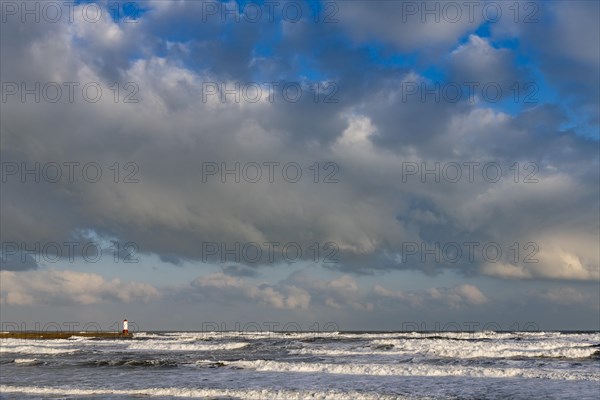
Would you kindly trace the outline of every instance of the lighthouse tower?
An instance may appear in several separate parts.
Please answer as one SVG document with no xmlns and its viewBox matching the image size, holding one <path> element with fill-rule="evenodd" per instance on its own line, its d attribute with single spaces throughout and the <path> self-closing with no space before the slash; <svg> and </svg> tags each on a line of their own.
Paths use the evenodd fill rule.
<svg viewBox="0 0 600 400">
<path fill-rule="evenodd" d="M 128 320 L 126 319 L 124 319 L 123 324 L 123 333 L 124 335 L 128 335 L 129 334 L 128 329 Z"/>
</svg>

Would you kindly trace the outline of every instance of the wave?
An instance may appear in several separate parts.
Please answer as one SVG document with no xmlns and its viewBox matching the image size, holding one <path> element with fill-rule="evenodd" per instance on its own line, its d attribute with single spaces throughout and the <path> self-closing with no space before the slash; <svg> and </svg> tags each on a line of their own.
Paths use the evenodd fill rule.
<svg viewBox="0 0 600 400">
<path fill-rule="evenodd" d="M 217 343 L 189 338 L 177 339 L 166 339 L 158 340 L 154 338 L 148 338 L 141 340 L 111 341 L 96 341 L 92 340 L 74 341 L 66 339 L 56 340 L 36 340 L 10 339 L 10 341 L 3 341 L 0 346 L 0 353 L 39 354 L 63 354 L 89 350 L 115 352 L 142 351 L 207 351 L 230 350 L 240 349 L 250 344 L 249 342 L 225 342 Z"/>
<path fill-rule="evenodd" d="M 390 376 L 423 376 L 434 377 L 445 376 L 479 378 L 516 378 L 539 379 L 569 380 L 600 381 L 600 376 L 593 371 L 563 370 L 538 368 L 534 369 L 520 368 L 502 368 L 452 365 L 453 366 L 414 364 L 361 364 L 357 363 L 345 364 L 319 363 L 297 363 L 261 360 L 253 361 L 235 361 L 231 362 L 221 361 L 227 366 L 238 368 L 269 372 L 289 372 L 331 374 Z"/>
<path fill-rule="evenodd" d="M 135 334 L 135 338 L 144 339 L 167 339 L 183 341 L 236 339 L 250 340 L 261 339 L 281 339 L 305 341 L 334 340 L 351 340 L 398 339 L 445 340 L 485 341 L 516 340 L 531 341 L 553 339 L 574 342 L 585 341 L 600 342 L 600 333 L 596 332 L 574 333 L 552 332 L 504 332 L 488 331 L 456 332 L 346 332 L 289 332 L 267 331 L 252 332 L 230 331 L 207 331 L 205 332 L 141 332 Z"/>
<path fill-rule="evenodd" d="M 93 367 L 148 367 L 171 368 L 177 367 L 178 365 L 177 361 L 170 359 L 110 359 L 108 360 L 97 360 L 86 362 L 82 365 Z"/>
<path fill-rule="evenodd" d="M 376 340 L 371 343 L 376 347 L 389 349 L 384 352 L 406 355 L 417 355 L 427 357 L 434 357 L 458 359 L 481 358 L 555 358 L 578 359 L 591 358 L 595 349 L 581 343 L 570 343 L 563 341 L 540 341 L 482 342 L 456 342 L 444 340 L 434 340 L 425 342 L 409 340 Z"/>
<path fill-rule="evenodd" d="M 327 391 L 307 390 L 294 391 L 294 390 L 217 389 L 178 388 L 174 387 L 168 388 L 154 388 L 123 390 L 101 389 L 89 389 L 66 387 L 15 386 L 0 385 L 0 393 L 17 393 L 37 395 L 76 396 L 113 395 L 132 396 L 155 396 L 207 398 L 233 397 L 242 399 L 257 400 L 272 399 L 276 400 L 283 399 L 296 400 L 315 399 L 326 400 L 330 399 L 347 400 L 360 398 L 365 400 L 376 399 L 386 400 L 391 399 L 402 399 L 402 397 L 381 395 L 377 393 L 361 391 L 347 391 L 343 392 L 332 390 Z"/>
<path fill-rule="evenodd" d="M 247 342 L 231 342 L 214 344 L 203 342 L 186 343 L 174 342 L 148 341 L 141 341 L 128 344 L 127 350 L 164 351 L 209 351 L 228 350 L 241 349 L 251 344 Z"/>
<path fill-rule="evenodd" d="M 12 338 L 0 340 L 0 353 L 38 354 L 62 354 L 75 353 L 81 351 L 90 346 L 97 347 L 103 347 L 114 346 L 115 342 L 109 341 L 95 341 L 88 338 L 51 339 L 17 339 Z"/>
<path fill-rule="evenodd" d="M 16 364 L 35 365 L 41 365 L 45 364 L 44 362 L 36 359 L 17 358 L 12 361 Z"/>
<path fill-rule="evenodd" d="M 299 349 L 290 350 L 289 354 L 302 355 L 333 356 L 412 356 L 457 359 L 469 359 L 486 358 L 503 359 L 536 358 L 579 359 L 593 358 L 598 351 L 595 347 L 577 345 L 565 346 L 563 342 L 553 343 L 485 343 L 481 342 L 475 343 L 454 343 L 443 340 L 425 343 L 406 340 L 376 340 L 363 346 L 356 346 L 341 348 L 321 347 L 307 347 Z"/>
<path fill-rule="evenodd" d="M 339 332 L 280 332 L 268 331 L 256 332 L 250 331 L 246 332 L 236 331 L 209 331 L 205 332 L 173 332 L 157 334 L 145 333 L 141 337 L 151 337 L 156 338 L 156 335 L 171 339 L 176 338 L 179 340 L 197 341 L 195 340 L 218 340 L 231 339 L 254 340 L 275 339 L 310 340 L 315 338 L 328 339 L 333 339 L 340 338 Z"/>
<path fill-rule="evenodd" d="M 81 350 L 74 348 L 59 347 L 45 346 L 38 346 L 30 345 L 28 346 L 4 346 L 0 347 L 0 353 L 7 353 L 30 354 L 58 354 L 75 353 Z"/>
</svg>

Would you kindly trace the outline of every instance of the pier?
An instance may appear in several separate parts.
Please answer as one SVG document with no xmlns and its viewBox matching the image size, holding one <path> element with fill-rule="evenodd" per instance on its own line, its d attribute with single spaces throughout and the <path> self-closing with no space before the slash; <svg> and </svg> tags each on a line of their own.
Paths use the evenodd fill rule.
<svg viewBox="0 0 600 400">
<path fill-rule="evenodd" d="M 103 339 L 129 339 L 133 338 L 133 334 L 129 332 L 127 318 L 123 322 L 123 330 L 120 332 L 115 331 L 111 332 L 93 331 L 83 331 L 79 332 L 73 331 L 18 331 L 0 332 L 0 339 L 36 339 L 40 340 L 55 339 L 68 339 L 72 337 L 79 337 Z"/>
<path fill-rule="evenodd" d="M 128 339 L 133 338 L 133 334 L 129 333 L 113 332 L 72 332 L 56 331 L 52 332 L 30 331 L 14 331 L 12 332 L 0 332 L 0 339 L 40 339 L 44 340 L 51 339 L 68 339 L 72 337 L 80 337 L 104 339 Z"/>
</svg>

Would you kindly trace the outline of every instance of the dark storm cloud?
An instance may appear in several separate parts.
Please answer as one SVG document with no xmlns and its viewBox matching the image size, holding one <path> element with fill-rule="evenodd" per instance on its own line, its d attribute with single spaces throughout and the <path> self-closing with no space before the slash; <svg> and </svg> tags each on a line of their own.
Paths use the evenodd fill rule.
<svg viewBox="0 0 600 400">
<path fill-rule="evenodd" d="M 181 266 L 183 264 L 183 260 L 176 255 L 162 254 L 161 253 L 159 257 L 162 262 L 172 264 L 177 266 Z"/>
<path fill-rule="evenodd" d="M 196 24 L 189 2 L 161 3 L 136 24 L 87 24 L 35 26 L 21 37 L 3 33 L 22 29 L 20 21 L 2 24 L 3 82 L 98 81 L 106 94 L 95 104 L 79 99 L 73 103 L 21 102 L 17 96 L 2 105 L 2 161 L 36 163 L 94 162 L 102 167 L 103 179 L 91 183 L 80 177 L 71 182 L 21 182 L 18 174 L 2 184 L 3 240 L 34 241 L 66 240 L 77 229 L 90 229 L 102 236 L 138 243 L 141 252 L 158 254 L 163 261 L 178 264 L 183 260 L 203 261 L 203 243 L 296 243 L 306 250 L 315 242 L 337 244 L 341 263 L 329 267 L 362 274 L 391 269 L 420 269 L 434 275 L 437 267 L 427 262 L 404 263 L 396 261 L 404 243 L 463 241 L 540 242 L 540 265 L 514 265 L 505 259 L 489 266 L 485 260 L 445 267 L 504 278 L 596 279 L 599 260 L 594 250 L 598 235 L 597 154 L 590 141 L 562 128 L 568 118 L 554 105 L 537 105 L 511 116 L 484 102 L 423 101 L 419 95 L 404 99 L 405 84 L 428 80 L 410 67 L 382 67 L 373 61 L 367 43 L 373 36 L 393 48 L 417 52 L 421 43 L 432 42 L 432 52 L 452 51 L 449 68 L 455 79 L 487 80 L 501 75 L 502 82 L 522 78 L 530 72 L 507 68 L 514 61 L 509 49 L 492 48 L 486 39 L 474 35 L 462 48 L 456 41 L 473 30 L 472 24 L 422 26 L 419 22 L 393 25 L 397 5 L 386 2 L 385 8 L 343 3 L 339 25 L 266 23 L 267 32 L 277 30 L 281 39 L 272 45 L 273 55 L 255 53 L 257 43 L 264 39 L 260 24 Z M 274 101 L 221 103 L 217 95 L 202 101 L 206 82 L 241 83 L 271 74 L 276 78 L 314 84 L 318 79 L 334 80 L 339 88 L 337 103 L 315 103 L 308 88 L 299 102 L 284 101 L 280 94 Z M 499 162 L 509 178 L 496 182 L 423 182 L 417 177 L 404 182 L 402 172 L 404 163 L 469 162 Z M 294 162 L 302 167 L 303 177 L 298 183 L 286 182 L 278 168 L 275 182 L 222 182 L 218 174 L 204 183 L 202 171 L 207 162 L 243 163 Z M 283 307 L 307 304 L 303 293 L 262 289 L 244 289 Z M 538 184 L 511 183 L 510 166 L 516 163 L 536 162 Z M 139 85 L 138 103 L 115 103 L 109 86 L 117 79 L 121 86 L 130 81 Z M 312 167 L 317 161 L 320 169 L 329 161 L 339 167 L 338 183 L 323 183 L 324 170 L 315 184 Z M 128 162 L 137 167 L 136 182 L 123 182 Z M 482 52 L 488 55 L 484 70 L 472 65 Z M 117 161 L 120 175 L 116 183 L 112 167 Z M 167 38 L 166 32 L 173 25 L 179 27 Z M 324 78 L 303 77 L 306 71 Z M 303 67 L 303 60 L 310 60 L 311 68 Z M 241 273 L 225 268 L 229 276 Z M 33 68 L 43 61 L 47 68 Z"/>
<path fill-rule="evenodd" d="M 578 116 L 582 119 L 580 129 L 588 125 L 589 134 L 596 137 L 599 123 L 600 77 L 598 73 L 600 66 L 600 27 L 597 22 L 600 6 L 598 2 L 579 1 L 559 2 L 535 2 L 538 11 L 536 17 L 537 22 L 510 26 L 504 21 L 493 28 L 494 34 L 500 39 L 519 37 L 529 56 L 536 60 L 541 70 L 554 87 L 558 88 L 565 101 L 581 108 Z"/>
<path fill-rule="evenodd" d="M 29 254 L 22 254 L 21 252 L 17 252 L 13 250 L 12 246 L 5 246 L 1 255 L 0 253 L 0 270 L 11 271 L 20 271 L 33 270 L 39 268 L 34 258 Z"/>
</svg>

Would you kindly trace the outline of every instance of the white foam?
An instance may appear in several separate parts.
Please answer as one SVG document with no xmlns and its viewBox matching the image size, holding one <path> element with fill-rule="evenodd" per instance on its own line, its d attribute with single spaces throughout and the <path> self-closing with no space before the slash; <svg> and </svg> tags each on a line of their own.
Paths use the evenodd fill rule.
<svg viewBox="0 0 600 400">
<path fill-rule="evenodd" d="M 14 363 L 19 364 L 30 364 L 38 362 L 38 360 L 36 359 L 24 359 L 26 358 L 20 359 L 20 358 L 14 360 Z"/>
<path fill-rule="evenodd" d="M 424 340 L 413 338 L 389 338 L 385 336 L 372 340 L 350 341 L 340 341 L 324 343 L 302 343 L 303 348 L 289 350 L 290 354 L 329 356 L 399 356 L 433 358 L 468 359 L 479 358 L 552 358 L 583 359 L 592 356 L 599 349 L 590 345 L 598 343 L 594 339 L 596 335 L 579 336 L 578 340 L 553 335 L 550 339 L 516 340 L 511 339 L 478 341 L 468 340 L 458 340 L 442 338 L 429 338 Z"/>
<path fill-rule="evenodd" d="M 157 396 L 207 398 L 222 397 L 234 397 L 251 400 L 278 399 L 294 400 L 317 399 L 325 400 L 330 399 L 347 400 L 360 398 L 365 400 L 374 399 L 402 399 L 397 396 L 388 396 L 370 392 L 349 391 L 345 392 L 335 391 L 322 391 L 308 390 L 296 391 L 288 390 L 216 389 L 174 388 L 152 388 L 129 390 L 95 389 L 88 389 L 64 387 L 60 388 L 29 386 L 16 386 L 0 385 L 0 393 L 18 393 L 40 395 L 52 395 L 63 396 L 67 395 L 78 396 L 111 395 L 136 396 Z"/>
<path fill-rule="evenodd" d="M 405 338 L 410 339 L 432 339 L 439 338 L 443 339 L 472 340 L 483 340 L 487 339 L 496 341 L 500 340 L 523 339 L 527 340 L 544 339 L 552 339 L 570 341 L 600 341 L 600 333 L 596 332 L 592 333 L 572 333 L 550 332 L 498 332 L 492 331 L 438 332 L 433 331 L 431 332 L 394 332 L 372 333 L 341 333 L 337 334 L 337 338 L 360 339 L 401 339 Z"/>
<path fill-rule="evenodd" d="M 7 353 L 30 354 L 54 354 L 73 353 L 79 350 L 74 348 L 58 347 L 34 345 L 24 346 L 0 346 L 0 353 Z"/>
<path fill-rule="evenodd" d="M 96 350 L 105 351 L 177 351 L 206 351 L 229 350 L 240 349 L 250 344 L 247 342 L 235 342 L 215 343 L 204 341 L 196 341 L 191 338 L 185 338 L 183 339 L 169 339 L 157 340 L 153 339 L 137 341 L 91 341 L 87 340 L 83 341 L 73 341 L 68 339 L 50 340 L 38 340 L 8 339 L 1 342 L 0 349 L 0 353 L 39 354 L 54 354 L 73 353 L 91 347 Z"/>
<path fill-rule="evenodd" d="M 509 341 L 487 342 L 459 341 L 439 339 L 423 340 L 411 340 L 402 339 L 398 340 L 373 340 L 373 346 L 394 346 L 388 350 L 381 350 L 381 352 L 406 355 L 414 355 L 457 359 L 478 358 L 548 357 L 557 358 L 587 358 L 596 352 L 597 348 L 583 346 L 579 343 L 569 343 L 563 340 L 533 341 Z"/>
<path fill-rule="evenodd" d="M 165 336 L 169 334 L 166 333 L 162 334 L 153 333 L 141 332 L 136 332 L 134 335 L 136 339 L 148 338 L 153 339 L 160 338 Z"/>
<path fill-rule="evenodd" d="M 147 340 L 149 341 L 144 341 L 129 343 L 126 350 L 166 351 L 207 351 L 228 350 L 239 349 L 247 346 L 250 343 L 244 342 L 212 343 L 199 342 L 191 343 L 183 343 L 175 341 L 161 341 Z"/>
<path fill-rule="evenodd" d="M 452 339 L 490 339 L 495 341 L 500 340 L 522 339 L 526 340 L 545 339 L 552 339 L 573 342 L 583 341 L 600 342 L 600 333 L 584 333 L 538 332 L 506 332 L 484 331 L 462 332 L 406 332 L 354 333 L 328 332 L 285 332 L 263 331 L 259 332 L 223 331 L 207 331 L 205 332 L 176 332 L 154 333 L 136 333 L 135 337 L 154 338 L 165 337 L 183 340 L 202 340 L 218 338 L 242 338 L 246 340 L 271 338 L 296 340 L 313 339 L 349 339 L 353 340 L 390 339 L 429 339 L 433 338 Z"/>
<path fill-rule="evenodd" d="M 403 364 L 367 364 L 353 363 L 349 364 L 305 363 L 293 363 L 262 360 L 246 361 L 222 362 L 227 366 L 231 366 L 259 371 L 284 372 L 303 372 L 329 374 L 364 375 L 389 376 L 446 376 L 480 378 L 516 378 L 570 380 L 600 381 L 600 377 L 592 371 L 559 370 L 539 368 L 534 369 L 518 368 L 508 368 L 447 365 Z"/>
<path fill-rule="evenodd" d="M 370 348 L 345 350 L 341 349 L 313 348 L 294 349 L 288 353 L 298 355 L 339 356 L 401 356 L 412 357 L 416 356 L 425 357 L 431 357 L 459 359 L 480 358 L 515 358 L 519 357 L 526 358 L 567 358 L 576 359 L 587 358 L 593 355 L 598 350 L 595 348 L 562 348 L 550 350 L 530 351 L 482 349 L 475 350 L 471 349 L 455 350 L 441 349 L 425 352 L 416 352 L 401 350 L 387 349 L 374 349 Z"/>
<path fill-rule="evenodd" d="M 114 346 L 116 342 L 112 341 L 96 341 L 85 338 L 53 339 L 20 339 L 11 338 L 0 340 L 0 353 L 44 354 L 50 354 L 73 353 L 84 349 L 83 346 L 88 347 L 101 347 Z"/>
<path fill-rule="evenodd" d="M 264 331 L 258 332 L 218 331 L 213 332 L 205 332 L 192 334 L 188 333 L 179 334 L 181 338 L 192 337 L 197 340 L 218 338 L 219 339 L 240 339 L 249 340 L 256 339 L 260 340 L 265 339 L 283 339 L 298 340 L 318 338 L 338 338 L 340 337 L 338 332 L 282 332 Z"/>
</svg>

